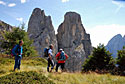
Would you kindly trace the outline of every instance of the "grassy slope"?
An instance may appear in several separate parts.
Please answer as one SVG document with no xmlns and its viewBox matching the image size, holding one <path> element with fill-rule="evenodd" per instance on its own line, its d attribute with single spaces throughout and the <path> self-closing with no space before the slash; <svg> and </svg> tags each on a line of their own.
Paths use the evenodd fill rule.
<svg viewBox="0 0 125 84">
<path fill-rule="evenodd" d="M 55 71 L 54 71 L 51 73 L 49 73 L 46 71 L 47 61 L 41 58 L 25 58 L 22 60 L 21 69 L 20 71 L 13 72 L 14 60 L 14 58 L 6 58 L 0 57 L 0 77 L 1 77 L 11 74 L 18 72 L 24 72 L 35 71 L 40 74 L 42 74 L 49 78 L 49 79 L 53 81 L 57 84 L 124 84 L 125 82 L 125 77 L 115 76 L 113 76 L 109 74 L 101 75 L 93 73 L 89 74 L 73 73 L 65 73 L 67 72 L 61 73 L 55 73 Z"/>
</svg>

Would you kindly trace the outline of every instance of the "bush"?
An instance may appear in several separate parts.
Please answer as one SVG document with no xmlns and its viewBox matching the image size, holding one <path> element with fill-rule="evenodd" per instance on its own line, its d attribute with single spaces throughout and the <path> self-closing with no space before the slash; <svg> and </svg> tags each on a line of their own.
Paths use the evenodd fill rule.
<svg viewBox="0 0 125 84">
<path fill-rule="evenodd" d="M 101 45 L 97 46 L 97 48 L 94 48 L 93 51 L 92 55 L 88 57 L 90 58 L 86 59 L 84 64 L 83 67 L 82 71 L 84 72 L 85 70 L 85 72 L 88 71 L 100 71 L 98 72 L 107 71 L 113 70 L 115 64 L 113 63 L 115 63 L 111 55 L 112 54 L 108 52 L 110 51 L 106 51 L 106 50 L 104 46 L 104 45 L 99 44 Z"/>
<path fill-rule="evenodd" d="M 1 46 L 4 50 L 6 53 L 7 54 L 11 54 L 11 50 L 14 46 L 14 45 L 18 44 L 20 40 L 23 40 L 24 41 L 23 48 L 23 56 L 26 57 L 30 56 L 34 56 L 38 55 L 35 49 L 32 45 L 33 41 L 30 40 L 28 36 L 28 33 L 24 30 L 22 29 L 24 29 L 24 25 L 22 25 L 21 28 L 17 27 L 18 28 L 13 28 L 12 32 L 8 32 L 6 31 L 4 35 L 3 33 L 3 36 L 5 40 L 2 40 L 2 42 Z"/>
<path fill-rule="evenodd" d="M 123 49 L 118 51 L 118 56 L 116 60 L 116 64 L 119 66 L 117 67 L 119 72 L 118 74 L 120 75 L 124 75 L 125 77 L 125 47 L 124 45 Z"/>
<path fill-rule="evenodd" d="M 29 72 L 19 72 L 21 73 L 17 72 L 19 73 L 14 73 L 1 77 L 0 78 L 1 82 L 0 80 L 0 84 L 56 84 L 54 82 L 48 79 L 48 78 L 41 74 L 39 74 L 36 72 L 31 71 Z"/>
</svg>

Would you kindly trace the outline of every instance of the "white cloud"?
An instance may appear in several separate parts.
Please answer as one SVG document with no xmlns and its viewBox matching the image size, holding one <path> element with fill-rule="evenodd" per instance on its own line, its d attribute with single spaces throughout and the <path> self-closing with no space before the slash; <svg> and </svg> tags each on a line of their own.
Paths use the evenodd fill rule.
<svg viewBox="0 0 125 84">
<path fill-rule="evenodd" d="M 15 3 L 11 3 L 7 5 L 9 6 L 7 7 L 13 7 L 17 5 Z"/>
<path fill-rule="evenodd" d="M 121 8 L 125 7 L 125 4 L 121 2 L 116 1 L 112 1 L 112 3 L 118 6 L 118 7 L 115 12 L 117 13 Z"/>
<path fill-rule="evenodd" d="M 1 6 L 2 5 L 6 5 L 7 4 L 3 1 L 0 1 Z"/>
<path fill-rule="evenodd" d="M 23 20 L 23 18 L 16 18 L 16 20 L 22 22 Z"/>
<path fill-rule="evenodd" d="M 63 3 L 66 2 L 70 1 L 68 0 L 62 0 Z"/>
<path fill-rule="evenodd" d="M 88 28 L 86 29 L 87 33 L 91 34 L 90 35 L 91 41 L 92 42 L 92 46 L 97 47 L 98 44 L 99 46 L 99 43 L 106 45 L 107 45 L 108 41 L 114 36 L 118 34 L 125 35 L 125 25 L 122 25 L 112 24 L 110 25 L 98 25 L 92 28 Z"/>
<path fill-rule="evenodd" d="M 25 3 L 27 1 L 25 0 L 21 0 L 21 3 Z"/>
</svg>

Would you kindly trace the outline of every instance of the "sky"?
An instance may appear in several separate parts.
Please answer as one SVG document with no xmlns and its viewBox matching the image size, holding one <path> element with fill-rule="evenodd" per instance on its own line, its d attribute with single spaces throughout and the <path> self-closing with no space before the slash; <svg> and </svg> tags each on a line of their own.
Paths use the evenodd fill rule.
<svg viewBox="0 0 125 84">
<path fill-rule="evenodd" d="M 25 28 L 27 31 L 27 25 L 30 17 L 34 8 L 39 8 L 45 12 L 46 16 L 50 15 L 52 20 L 52 23 L 56 32 L 57 32 L 58 26 L 63 22 L 65 13 L 71 11 L 79 13 L 81 15 L 82 23 L 87 33 L 90 34 L 90 38 L 91 40 L 92 46 L 96 47 L 100 43 L 106 45 L 110 39 L 114 36 L 118 34 L 121 34 L 123 37 L 125 34 L 125 0 L 0 0 L 0 20 L 1 20 L 13 26 L 18 26 L 22 23 L 24 22 L 26 24 L 26 28 Z"/>
</svg>

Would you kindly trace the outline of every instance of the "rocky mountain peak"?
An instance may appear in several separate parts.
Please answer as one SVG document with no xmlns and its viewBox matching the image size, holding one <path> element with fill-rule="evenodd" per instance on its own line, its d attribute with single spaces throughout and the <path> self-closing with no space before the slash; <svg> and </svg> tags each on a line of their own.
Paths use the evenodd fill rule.
<svg viewBox="0 0 125 84">
<path fill-rule="evenodd" d="M 33 11 L 28 24 L 28 32 L 30 39 L 34 40 L 34 45 L 36 48 L 36 50 L 40 53 L 38 54 L 43 56 L 43 52 L 45 47 L 47 47 L 51 44 L 55 45 L 54 46 L 54 52 L 55 54 L 58 49 L 56 48 L 58 48 L 57 43 L 55 32 L 54 28 L 52 24 L 51 18 L 50 16 L 46 16 L 44 12 L 44 10 L 42 10 L 39 8 L 35 8 Z"/>
<path fill-rule="evenodd" d="M 68 21 L 73 24 L 73 23 L 76 24 L 77 23 L 81 23 L 81 18 L 79 14 L 75 12 L 67 12 L 64 17 L 64 22 Z"/>
<path fill-rule="evenodd" d="M 81 70 L 83 61 L 89 56 L 87 55 L 90 55 L 92 47 L 91 46 L 90 35 L 86 33 L 85 29 L 82 24 L 80 15 L 78 13 L 72 12 L 67 12 L 64 17 L 64 22 L 61 24 L 60 25 L 58 28 L 57 40 L 58 42 L 58 47 L 64 49 L 64 50 L 70 57 L 66 64 L 66 68 L 67 67 L 69 71 L 75 71 L 79 70 L 77 71 Z"/>
<path fill-rule="evenodd" d="M 36 15 L 40 15 L 45 16 L 44 10 L 41 10 L 40 8 L 36 8 L 34 9 L 32 14 Z"/>
<path fill-rule="evenodd" d="M 120 34 L 115 35 L 112 39 L 115 39 L 122 38 L 122 35 Z"/>
<path fill-rule="evenodd" d="M 46 23 L 50 24 L 52 27 L 53 28 L 49 27 L 49 29 L 52 29 L 53 30 L 54 29 L 51 21 L 51 17 L 49 16 L 45 16 L 44 10 L 42 10 L 39 8 L 35 8 L 33 11 L 28 24 L 28 32 L 33 32 L 29 34 L 31 35 L 29 35 L 31 39 L 32 37 L 33 39 L 38 36 L 41 32 L 41 30 L 44 30 L 47 25 L 48 24 L 44 24 Z M 35 25 L 30 25 L 30 24 L 34 24 Z M 48 28 L 46 28 L 47 31 L 48 29 Z M 39 26 L 38 27 L 38 25 L 39 25 Z M 41 25 L 41 26 L 40 27 L 40 25 Z M 32 27 L 31 28 L 31 26 L 32 26 Z M 33 27 L 35 28 L 32 28 Z M 37 36 L 37 34 L 38 34 L 38 35 Z"/>
</svg>

